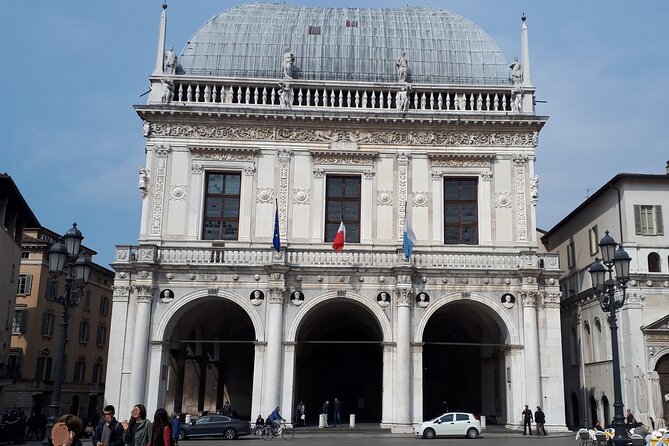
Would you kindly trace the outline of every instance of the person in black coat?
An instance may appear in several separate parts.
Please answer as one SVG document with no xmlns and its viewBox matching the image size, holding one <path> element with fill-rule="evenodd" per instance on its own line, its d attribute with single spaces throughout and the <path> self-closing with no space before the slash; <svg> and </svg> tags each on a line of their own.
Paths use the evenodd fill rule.
<svg viewBox="0 0 669 446">
<path fill-rule="evenodd" d="M 537 433 L 536 435 L 538 436 L 542 435 L 546 436 L 545 425 L 545 414 L 542 410 L 540 406 L 537 406 L 537 410 L 535 411 L 534 418 L 536 423 Z"/>
<path fill-rule="evenodd" d="M 97 425 L 91 438 L 92 446 L 124 446 L 124 441 L 123 437 L 124 431 L 122 426 L 115 418 L 115 409 L 113 405 L 104 406 L 103 413 L 103 420 Z"/>
</svg>

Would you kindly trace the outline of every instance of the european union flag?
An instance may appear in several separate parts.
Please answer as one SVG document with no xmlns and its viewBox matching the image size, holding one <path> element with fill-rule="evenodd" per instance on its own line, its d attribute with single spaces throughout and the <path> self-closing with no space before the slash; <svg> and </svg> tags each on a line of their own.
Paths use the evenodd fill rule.
<svg viewBox="0 0 669 446">
<path fill-rule="evenodd" d="M 276 204 L 275 221 L 274 227 L 273 242 L 273 248 L 277 251 L 275 252 L 280 252 L 281 246 L 280 239 L 279 224 L 278 201 L 278 199 Z"/>
</svg>

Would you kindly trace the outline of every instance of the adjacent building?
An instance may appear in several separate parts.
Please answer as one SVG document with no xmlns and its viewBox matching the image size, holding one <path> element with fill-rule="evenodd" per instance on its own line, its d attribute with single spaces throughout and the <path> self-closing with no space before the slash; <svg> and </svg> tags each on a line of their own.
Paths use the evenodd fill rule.
<svg viewBox="0 0 669 446">
<path fill-rule="evenodd" d="M 539 133 L 548 119 L 535 113 L 527 26 L 523 17 L 519 59 L 510 64 L 489 35 L 472 22 L 452 12 L 433 8 L 371 9 L 316 8 L 264 3 L 243 5 L 217 14 L 194 33 L 179 56 L 166 44 L 166 10 L 163 14 L 149 102 L 134 107 L 144 123 L 146 165 L 140 170 L 139 189 L 144 200 L 137 246 L 117 246 L 111 331 L 105 398 L 124 418 L 135 403 L 144 401 L 150 413 L 159 406 L 180 414 L 220 409 L 228 400 L 240 416 L 254 418 L 279 406 L 287 417 L 301 399 L 314 415 L 326 400 L 341 399 L 344 413 L 398 432 L 409 432 L 412 424 L 449 408 L 484 414 L 489 422 L 517 428 L 523 404 L 542 405 L 551 431 L 565 429 L 560 328 L 559 256 L 539 251 L 535 210 L 539 195 L 534 167 Z M 333 242 L 342 228 L 346 230 L 343 250 L 333 250 Z M 415 245 L 405 241 L 404 233 L 415 234 Z"/>
<path fill-rule="evenodd" d="M 669 391 L 669 236 L 665 228 L 669 206 L 669 167 L 666 174 L 638 174 L 622 173 L 615 176 L 541 238 L 548 250 L 559 255 L 563 273 L 560 279 L 563 359 L 565 378 L 565 396 L 568 425 L 573 427 L 592 426 L 597 418 L 604 424 L 610 423 L 613 416 L 613 382 L 611 336 L 607 313 L 603 312 L 594 294 L 588 269 L 600 254 L 598 244 L 606 231 L 628 252 L 632 259 L 630 276 L 624 305 L 618 313 L 618 335 L 620 349 L 623 401 L 626 408 L 630 408 L 639 420 L 650 426 L 650 418 L 654 419 L 656 427 L 661 427 L 669 413 L 668 395 Z"/>
<path fill-rule="evenodd" d="M 64 275 L 60 276 L 54 288 L 48 269 L 48 249 L 61 237 L 47 228 L 25 229 L 21 246 L 21 262 L 14 293 L 16 297 L 16 307 L 12 312 L 13 316 L 10 361 L 19 371 L 18 379 L 10 386 L 6 387 L 2 402 L 3 407 L 18 407 L 29 408 L 36 413 L 48 413 L 58 353 L 62 307 L 53 297 L 63 293 L 64 285 Z M 75 288 L 79 298 L 79 307 L 71 308 L 66 348 L 65 370 L 60 405 L 61 413 L 71 413 L 86 419 L 93 411 L 101 415 L 109 342 L 113 272 L 103 266 L 93 263 L 89 282 L 81 293 Z M 83 255 L 92 259 L 96 252 L 82 245 Z"/>
<path fill-rule="evenodd" d="M 11 177 L 5 173 L 0 173 L 0 401 L 4 401 L 4 388 L 18 377 L 18 367 L 10 353 L 12 325 L 16 296 L 16 289 L 21 286 L 19 272 L 22 255 L 21 244 L 24 228 L 40 225 Z"/>
</svg>

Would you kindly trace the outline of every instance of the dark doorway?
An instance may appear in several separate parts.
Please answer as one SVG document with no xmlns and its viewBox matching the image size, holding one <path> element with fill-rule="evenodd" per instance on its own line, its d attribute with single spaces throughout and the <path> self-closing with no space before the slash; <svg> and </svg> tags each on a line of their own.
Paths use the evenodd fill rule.
<svg viewBox="0 0 669 446">
<path fill-rule="evenodd" d="M 610 413 L 610 406 L 608 398 L 604 395 L 601 399 L 603 410 L 603 420 L 599 420 L 601 421 L 603 426 L 609 426 L 609 425 L 612 421 L 612 419 Z"/>
<path fill-rule="evenodd" d="M 571 395 L 572 417 L 572 428 L 579 428 L 581 425 L 578 397 L 575 392 L 572 392 Z"/>
<path fill-rule="evenodd" d="M 342 422 L 347 425 L 349 414 L 355 413 L 357 422 L 381 422 L 382 370 L 383 366 L 382 337 L 381 331 L 373 316 L 363 306 L 351 301 L 336 300 L 326 302 L 314 309 L 301 324 L 298 334 L 298 344 L 296 355 L 294 406 L 301 400 L 305 401 L 307 417 L 307 424 L 317 424 L 317 416 L 326 400 L 330 400 L 330 414 L 329 423 L 333 424 L 332 411 L 334 398 L 338 398 L 342 403 Z"/>
<path fill-rule="evenodd" d="M 454 302 L 441 308 L 431 317 L 426 326 L 423 337 L 423 418 L 428 419 L 444 412 L 447 408 L 451 411 L 465 411 L 483 415 L 500 423 L 505 422 L 505 385 L 502 381 L 506 373 L 504 362 L 503 345 L 505 341 L 498 324 L 483 305 L 473 302 Z"/>
<path fill-rule="evenodd" d="M 179 318 L 171 338 L 171 346 L 170 371 L 171 377 L 166 399 L 167 412 L 186 413 L 221 410 L 226 401 L 230 403 L 236 415 L 243 419 L 255 419 L 255 415 L 251 414 L 251 395 L 253 387 L 252 379 L 254 370 L 255 331 L 250 319 L 243 309 L 233 302 L 224 299 L 208 297 L 199 300 L 183 311 Z"/>
<path fill-rule="evenodd" d="M 593 395 L 590 395 L 589 402 L 590 400 L 590 414 L 591 418 L 589 426 L 593 426 L 595 422 L 599 419 L 598 417 L 597 402 Z"/>
</svg>

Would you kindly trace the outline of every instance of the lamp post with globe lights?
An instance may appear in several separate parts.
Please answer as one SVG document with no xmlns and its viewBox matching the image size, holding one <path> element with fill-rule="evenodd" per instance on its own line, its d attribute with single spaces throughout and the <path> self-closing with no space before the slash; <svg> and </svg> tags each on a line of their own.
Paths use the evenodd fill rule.
<svg viewBox="0 0 669 446">
<path fill-rule="evenodd" d="M 52 246 L 48 252 L 48 264 L 52 284 L 50 297 L 63 308 L 60 326 L 61 330 L 58 347 L 54 382 L 51 394 L 49 421 L 49 427 L 42 442 L 45 446 L 49 444 L 50 428 L 59 415 L 61 390 L 64 377 L 66 350 L 66 341 L 70 316 L 70 310 L 78 306 L 82 289 L 87 285 L 90 275 L 92 262 L 81 251 L 81 242 L 84 238 L 75 222 L 62 238 Z M 58 295 L 56 286 L 58 278 L 65 272 L 63 295 Z"/>
<path fill-rule="evenodd" d="M 631 259 L 627 252 L 609 234 L 608 229 L 599 243 L 602 259 L 596 258 L 589 270 L 592 280 L 592 284 L 602 310 L 606 313 L 610 313 L 609 322 L 611 333 L 613 377 L 614 391 L 614 417 L 612 425 L 616 432 L 611 442 L 617 446 L 627 445 L 630 440 L 626 433 L 626 429 L 623 408 L 618 340 L 617 333 L 618 329 L 616 311 L 623 306 L 626 298 L 626 291 L 630 268 Z M 614 269 L 616 277 L 612 276 Z"/>
</svg>

